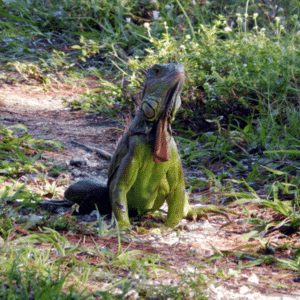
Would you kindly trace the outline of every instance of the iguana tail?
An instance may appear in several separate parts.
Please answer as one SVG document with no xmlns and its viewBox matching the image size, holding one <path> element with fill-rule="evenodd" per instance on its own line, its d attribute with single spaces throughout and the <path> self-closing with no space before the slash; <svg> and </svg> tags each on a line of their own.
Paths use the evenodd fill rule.
<svg viewBox="0 0 300 300">
<path fill-rule="evenodd" d="M 79 214 L 88 214 L 95 210 L 95 205 L 97 205 L 100 215 L 111 215 L 112 211 L 111 204 L 109 198 L 109 190 L 107 185 L 91 180 L 81 180 L 68 187 L 64 195 L 66 199 L 78 204 L 79 204 Z"/>
</svg>

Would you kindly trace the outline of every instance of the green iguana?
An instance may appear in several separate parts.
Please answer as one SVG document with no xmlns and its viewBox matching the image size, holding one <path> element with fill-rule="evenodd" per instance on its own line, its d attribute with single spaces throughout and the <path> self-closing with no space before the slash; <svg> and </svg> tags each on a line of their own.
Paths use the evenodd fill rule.
<svg viewBox="0 0 300 300">
<path fill-rule="evenodd" d="M 123 136 L 112 158 L 108 173 L 108 182 L 107 187 L 90 180 L 82 180 L 70 186 L 65 193 L 66 198 L 80 204 L 80 213 L 90 212 L 97 205 L 101 214 L 107 214 L 113 211 L 120 227 L 126 227 L 130 225 L 130 217 L 143 215 L 150 211 L 158 210 L 166 200 L 168 207 L 166 226 L 175 226 L 182 218 L 194 216 L 195 212 L 189 204 L 185 188 L 184 175 L 176 144 L 172 136 L 171 123 L 181 104 L 180 96 L 185 76 L 184 67 L 177 62 L 166 64 L 156 64 L 148 69 L 142 97 L 142 102 L 132 123 Z"/>
</svg>

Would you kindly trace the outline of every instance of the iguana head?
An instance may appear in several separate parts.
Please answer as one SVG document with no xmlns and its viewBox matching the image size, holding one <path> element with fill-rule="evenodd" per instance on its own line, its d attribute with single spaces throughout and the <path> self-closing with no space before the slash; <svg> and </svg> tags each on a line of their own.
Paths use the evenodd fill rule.
<svg viewBox="0 0 300 300">
<path fill-rule="evenodd" d="M 142 99 L 141 109 L 147 122 L 153 124 L 151 132 L 155 131 L 154 146 L 154 162 L 162 162 L 167 161 L 171 158 L 171 154 L 168 141 L 168 133 L 171 134 L 171 123 L 175 116 L 175 115 L 181 104 L 180 94 L 182 89 L 185 75 L 184 68 L 180 63 L 174 62 L 175 63 L 163 64 L 155 64 L 148 69 Z"/>
</svg>

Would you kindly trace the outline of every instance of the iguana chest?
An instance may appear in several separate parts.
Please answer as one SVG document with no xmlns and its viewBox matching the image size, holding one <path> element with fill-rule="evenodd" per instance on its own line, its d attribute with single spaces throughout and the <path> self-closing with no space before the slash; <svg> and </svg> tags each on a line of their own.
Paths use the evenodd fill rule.
<svg viewBox="0 0 300 300">
<path fill-rule="evenodd" d="M 178 153 L 176 145 L 172 137 L 171 146 L 171 159 L 166 162 L 153 162 L 153 151 L 149 143 L 144 144 L 142 157 L 139 157 L 140 161 L 140 167 L 137 174 L 136 179 L 133 184 L 127 195 L 128 206 L 135 208 L 140 211 L 156 208 L 156 209 L 161 206 L 168 195 L 180 182 L 171 182 L 168 178 L 167 174 L 170 172 L 178 173 L 180 168 L 182 168 L 180 160 L 178 160 Z"/>
</svg>

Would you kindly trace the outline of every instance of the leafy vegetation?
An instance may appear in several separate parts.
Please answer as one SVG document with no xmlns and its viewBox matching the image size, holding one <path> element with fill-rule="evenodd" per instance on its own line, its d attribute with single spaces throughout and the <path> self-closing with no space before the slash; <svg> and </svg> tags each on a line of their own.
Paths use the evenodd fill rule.
<svg viewBox="0 0 300 300">
<path fill-rule="evenodd" d="M 82 83 L 82 78 L 97 78 L 100 87 L 89 92 L 80 99 L 66 104 L 75 109 L 80 109 L 88 113 L 100 113 L 115 116 L 123 109 L 132 113 L 138 104 L 145 70 L 154 63 L 176 59 L 185 66 L 187 76 L 181 109 L 174 124 L 184 164 L 202 171 L 204 177 L 187 179 L 189 192 L 208 188 L 217 194 L 227 194 L 227 202 L 241 206 L 246 216 L 245 225 L 251 228 L 243 238 L 258 241 L 261 247 L 257 250 L 251 250 L 251 243 L 245 252 L 223 253 L 219 251 L 209 260 L 222 259 L 227 255 L 234 255 L 240 259 L 251 259 L 251 264 L 240 264 L 240 268 L 263 264 L 273 264 L 281 268 L 288 268 L 299 274 L 299 250 L 292 244 L 283 246 L 268 242 L 265 238 L 272 233 L 277 232 L 287 237 L 299 231 L 299 188 L 300 176 L 298 162 L 300 151 L 299 75 L 300 1 L 265 1 L 252 0 L 200 1 L 171 0 L 167 1 L 133 0 L 118 1 L 58 0 L 50 1 L 24 0 L 0 1 L 0 79 L 17 81 L 11 74 L 17 71 L 26 80 L 45 85 L 53 82 Z M 23 200 L 23 206 L 33 208 L 32 202 L 41 201 L 41 196 L 29 189 L 26 183 L 18 181 L 23 174 L 48 172 L 59 173 L 63 166 L 49 170 L 49 165 L 41 159 L 44 152 L 62 146 L 56 142 L 32 138 L 23 124 L 8 128 L 0 124 L 0 183 L 11 183 L 1 188 L 0 234 L 2 238 L 0 265 L 1 294 L 6 299 L 42 298 L 46 292 L 53 299 L 126 299 L 137 294 L 140 299 L 184 299 L 190 296 L 191 289 L 199 295 L 198 299 L 206 298 L 202 290 L 208 279 L 202 274 L 186 274 L 182 279 L 183 285 L 154 288 L 145 282 L 157 271 L 170 271 L 158 255 L 122 248 L 121 240 L 128 234 L 109 229 L 98 215 L 97 227 L 79 228 L 69 215 L 24 223 L 15 213 L 6 206 L 6 200 Z M 68 242 L 67 238 L 55 230 L 82 232 L 102 237 L 118 236 L 118 249 L 115 253 L 106 247 L 100 249 L 95 242 L 95 250 L 81 248 Z M 101 282 L 109 282 L 106 289 L 91 293 L 77 288 L 77 283 L 86 283 L 92 273 Z M 96 265 L 87 261 L 77 262 L 75 255 L 96 255 L 101 262 Z M 30 230 L 42 224 L 40 233 L 28 233 L 26 237 L 19 237 L 15 230 Z M 57 191 L 56 183 L 45 180 L 48 194 L 55 195 Z M 259 205 L 262 212 L 255 216 L 246 208 L 249 203 Z M 219 162 L 223 168 L 215 172 L 209 170 Z M 37 251 L 35 244 L 48 246 L 46 251 Z M 139 286 L 134 286 L 134 275 L 141 277 Z M 278 254 L 289 250 L 289 258 L 283 258 Z M 119 270 L 132 276 L 117 277 Z M 261 215 L 265 212 L 270 212 L 268 220 Z"/>
</svg>

